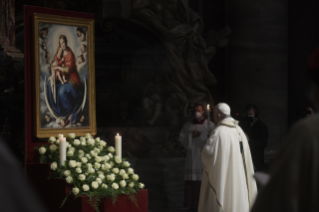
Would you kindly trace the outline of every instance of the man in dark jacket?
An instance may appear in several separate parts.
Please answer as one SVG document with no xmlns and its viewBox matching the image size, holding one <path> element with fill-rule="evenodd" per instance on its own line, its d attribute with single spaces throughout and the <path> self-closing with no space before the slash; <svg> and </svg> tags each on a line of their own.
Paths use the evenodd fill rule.
<svg viewBox="0 0 319 212">
<path fill-rule="evenodd" d="M 268 140 L 268 129 L 265 123 L 262 122 L 258 117 L 259 114 L 257 106 L 253 104 L 248 104 L 245 109 L 246 115 L 245 119 L 241 122 L 240 123 L 240 124 L 248 139 L 255 171 L 261 171 L 264 165 L 264 149 L 266 148 Z"/>
</svg>

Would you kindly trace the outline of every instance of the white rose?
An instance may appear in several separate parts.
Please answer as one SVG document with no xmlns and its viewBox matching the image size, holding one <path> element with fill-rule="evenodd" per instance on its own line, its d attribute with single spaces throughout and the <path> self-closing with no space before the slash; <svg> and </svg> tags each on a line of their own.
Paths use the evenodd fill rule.
<svg viewBox="0 0 319 212">
<path fill-rule="evenodd" d="M 92 188 L 97 189 L 99 187 L 99 183 L 97 181 L 93 181 L 91 184 Z"/>
<path fill-rule="evenodd" d="M 87 144 L 91 146 L 94 146 L 95 142 L 96 141 L 92 138 L 90 138 L 87 140 Z"/>
<path fill-rule="evenodd" d="M 84 146 L 86 146 L 86 140 L 82 141 L 81 140 L 81 145 Z"/>
<path fill-rule="evenodd" d="M 129 179 L 129 175 L 125 173 L 125 174 L 122 175 L 122 178 L 125 179 Z"/>
<path fill-rule="evenodd" d="M 39 153 L 43 155 L 44 153 L 45 155 L 46 149 L 45 147 L 44 147 L 40 147 L 39 149 Z"/>
<path fill-rule="evenodd" d="M 76 173 L 80 173 L 78 174 L 82 173 L 82 169 L 80 168 L 76 168 L 75 172 L 76 170 Z"/>
<path fill-rule="evenodd" d="M 96 178 L 96 181 L 100 184 L 102 184 L 102 180 L 100 178 Z"/>
<path fill-rule="evenodd" d="M 122 175 L 126 174 L 126 171 L 123 169 L 122 168 L 119 172 L 119 175 L 124 176 Z"/>
<path fill-rule="evenodd" d="M 113 173 L 109 175 L 107 175 L 107 180 L 112 181 L 116 180 L 115 179 L 115 175 Z"/>
<path fill-rule="evenodd" d="M 79 176 L 79 180 L 84 181 L 86 178 L 87 177 L 83 174 L 80 174 Z"/>
<path fill-rule="evenodd" d="M 105 179 L 105 175 L 101 173 L 100 175 L 99 173 L 99 177 L 102 181 L 103 180 Z"/>
<path fill-rule="evenodd" d="M 66 182 L 69 183 L 69 184 L 73 182 L 73 178 L 70 176 L 69 176 L 66 178 Z"/>
<path fill-rule="evenodd" d="M 85 136 L 86 139 L 88 139 L 92 137 L 88 132 Z"/>
<path fill-rule="evenodd" d="M 89 159 L 93 158 L 91 157 L 90 154 L 86 154 L 86 157 Z"/>
<path fill-rule="evenodd" d="M 81 162 L 77 162 L 77 167 L 80 168 L 81 168 L 82 164 Z"/>
<path fill-rule="evenodd" d="M 80 192 L 79 188 L 75 187 L 72 189 L 73 194 L 76 195 Z"/>
<path fill-rule="evenodd" d="M 132 168 L 128 168 L 128 174 L 134 174 L 134 170 Z"/>
<path fill-rule="evenodd" d="M 93 157 L 97 156 L 97 153 L 93 150 L 91 150 L 90 153 L 91 156 Z"/>
<path fill-rule="evenodd" d="M 115 162 L 119 164 L 120 163 L 122 162 L 121 158 L 117 156 L 115 156 L 114 159 Z"/>
<path fill-rule="evenodd" d="M 54 144 L 52 144 L 52 146 L 51 144 L 49 148 L 51 152 L 53 152 L 57 150 L 57 146 Z"/>
<path fill-rule="evenodd" d="M 105 155 L 103 158 L 104 158 L 105 162 L 109 161 L 110 157 L 109 159 L 109 156 Z"/>
<path fill-rule="evenodd" d="M 102 170 L 104 170 L 105 171 L 110 169 L 111 168 L 110 164 L 106 163 L 102 165 Z"/>
<path fill-rule="evenodd" d="M 113 183 L 112 186 L 113 189 L 117 190 L 119 187 L 120 186 L 116 183 Z"/>
<path fill-rule="evenodd" d="M 140 178 L 139 177 L 137 174 L 133 174 L 135 175 L 132 175 L 132 179 L 136 181 Z"/>
<path fill-rule="evenodd" d="M 55 142 L 58 146 L 60 144 L 60 140 L 58 139 L 57 138 Z"/>
<path fill-rule="evenodd" d="M 145 185 L 143 183 L 139 183 L 139 188 L 141 188 L 141 189 L 145 187 Z"/>
<path fill-rule="evenodd" d="M 101 150 L 100 149 L 95 147 L 94 150 L 94 152 L 98 153 L 96 154 L 100 153 Z"/>
<path fill-rule="evenodd" d="M 85 157 L 82 157 L 81 160 L 83 163 L 87 163 L 88 161 L 89 160 Z"/>
<path fill-rule="evenodd" d="M 80 137 L 80 140 L 81 142 L 86 141 L 85 137 L 81 136 L 83 137 Z"/>
<path fill-rule="evenodd" d="M 70 160 L 69 163 L 69 167 L 74 168 L 77 166 L 77 162 L 74 160 Z"/>
<path fill-rule="evenodd" d="M 109 158 L 113 158 L 113 154 L 111 153 L 108 154 Z"/>
<path fill-rule="evenodd" d="M 102 160 L 102 158 L 98 156 L 96 157 L 95 158 L 96 163 L 97 162 L 101 162 Z"/>
<path fill-rule="evenodd" d="M 70 139 L 74 139 L 76 137 L 75 133 L 69 133 L 68 136 Z"/>
<path fill-rule="evenodd" d="M 53 162 L 51 165 L 51 169 L 54 170 L 56 170 L 58 166 L 56 162 Z"/>
<path fill-rule="evenodd" d="M 96 142 L 100 142 L 100 140 L 101 142 L 100 137 L 96 137 L 95 140 Z"/>
<path fill-rule="evenodd" d="M 113 173 L 118 174 L 119 173 L 119 169 L 117 168 L 113 168 L 112 171 Z"/>
<path fill-rule="evenodd" d="M 107 185 L 103 183 L 101 186 L 103 188 L 107 189 L 109 187 Z"/>
<path fill-rule="evenodd" d="M 96 162 L 95 161 L 94 168 L 96 169 L 100 169 L 101 165 L 100 163 Z"/>
<path fill-rule="evenodd" d="M 126 181 L 125 180 L 121 180 L 120 183 L 120 185 L 123 189 L 126 185 Z"/>
<path fill-rule="evenodd" d="M 50 143 L 54 143 L 56 140 L 56 138 L 54 137 L 50 137 L 49 140 Z"/>
<path fill-rule="evenodd" d="M 71 172 L 69 170 L 65 170 L 67 171 L 64 171 L 64 175 L 67 177 L 71 175 Z"/>
<path fill-rule="evenodd" d="M 97 171 L 98 175 L 103 174 L 105 173 L 102 171 Z"/>
<path fill-rule="evenodd" d="M 78 150 L 79 155 L 80 154 L 83 154 L 84 156 L 84 151 L 82 150 Z"/>
<path fill-rule="evenodd" d="M 129 182 L 129 187 L 132 188 L 133 188 L 135 184 L 133 183 L 135 182 L 131 182 L 130 184 Z"/>
<path fill-rule="evenodd" d="M 63 138 L 63 134 L 58 134 L 58 138 Z"/>
<path fill-rule="evenodd" d="M 130 163 L 128 161 L 124 161 L 123 164 L 124 167 L 130 167 Z"/>
<path fill-rule="evenodd" d="M 92 168 L 94 166 L 90 163 L 88 163 L 87 166 Z"/>
<path fill-rule="evenodd" d="M 110 146 L 110 148 L 109 146 L 107 150 L 112 153 L 116 152 L 115 151 L 114 147 Z"/>
<path fill-rule="evenodd" d="M 106 147 L 107 143 L 105 141 L 101 140 L 100 143 L 100 144 L 102 147 Z"/>
<path fill-rule="evenodd" d="M 69 142 L 66 142 L 66 147 L 71 148 L 72 147 Z"/>
<path fill-rule="evenodd" d="M 100 151 L 102 151 L 104 147 L 100 146 L 98 147 Z"/>
<path fill-rule="evenodd" d="M 81 143 L 82 142 L 78 139 L 75 139 L 73 142 L 73 143 L 75 146 L 79 146 Z"/>
<path fill-rule="evenodd" d="M 67 153 L 68 158 L 69 157 L 72 157 L 74 154 L 74 152 L 71 148 Z"/>
<path fill-rule="evenodd" d="M 82 187 L 84 191 L 88 191 L 90 189 L 88 185 L 86 184 L 85 183 Z"/>
<path fill-rule="evenodd" d="M 88 170 L 88 172 L 92 174 L 95 173 L 95 169 L 91 167 L 89 167 Z"/>
<path fill-rule="evenodd" d="M 113 161 L 112 161 L 109 163 L 112 168 L 114 165 L 115 165 Z"/>
</svg>

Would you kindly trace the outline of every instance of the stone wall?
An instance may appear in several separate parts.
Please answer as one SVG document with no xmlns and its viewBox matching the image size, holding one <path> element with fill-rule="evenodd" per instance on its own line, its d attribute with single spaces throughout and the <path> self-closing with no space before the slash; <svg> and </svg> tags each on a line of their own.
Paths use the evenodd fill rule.
<svg viewBox="0 0 319 212">
<path fill-rule="evenodd" d="M 228 1 L 226 8 L 226 15 L 228 24 L 233 31 L 227 51 L 226 60 L 225 86 L 226 92 L 226 99 L 232 108 L 233 112 L 243 112 L 244 108 L 247 103 L 254 103 L 260 108 L 260 119 L 266 123 L 269 129 L 269 138 L 268 147 L 276 146 L 281 143 L 285 136 L 287 128 L 288 109 L 288 47 L 289 35 L 288 20 L 289 22 L 288 0 L 283 0 L 279 1 L 275 0 L 242 0 L 240 1 Z"/>
</svg>

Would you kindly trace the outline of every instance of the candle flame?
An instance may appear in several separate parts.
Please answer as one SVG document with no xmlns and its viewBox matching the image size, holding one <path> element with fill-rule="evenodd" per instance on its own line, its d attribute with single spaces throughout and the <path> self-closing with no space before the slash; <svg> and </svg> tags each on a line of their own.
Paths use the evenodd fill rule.
<svg viewBox="0 0 319 212">
<path fill-rule="evenodd" d="M 119 136 L 119 133 L 117 133 L 117 136 Z"/>
<path fill-rule="evenodd" d="M 208 111 L 210 109 L 210 105 L 208 103 L 207 108 Z"/>
</svg>

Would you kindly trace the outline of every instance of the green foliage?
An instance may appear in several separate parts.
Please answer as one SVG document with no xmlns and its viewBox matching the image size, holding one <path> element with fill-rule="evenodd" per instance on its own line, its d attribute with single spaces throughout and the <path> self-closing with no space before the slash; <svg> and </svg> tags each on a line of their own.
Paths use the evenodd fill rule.
<svg viewBox="0 0 319 212">
<path fill-rule="evenodd" d="M 136 193 L 145 186 L 138 181 L 138 177 L 130 167 L 130 163 L 124 158 L 122 159 L 114 155 L 115 150 L 114 147 L 108 147 L 106 142 L 97 138 L 94 139 L 91 135 L 87 134 L 85 137 L 75 138 L 75 134 L 70 134 L 67 138 L 67 158 L 64 165 L 60 165 L 59 152 L 59 139 L 52 137 L 49 138 L 49 144 L 34 149 L 40 153 L 40 163 L 51 163 L 52 174 L 49 178 L 66 178 L 67 183 L 71 183 L 73 188 L 63 201 L 61 207 L 65 204 L 69 195 L 74 194 L 76 197 L 81 196 L 89 196 L 89 203 L 97 211 L 102 198 L 111 198 L 114 205 L 119 195 L 128 195 L 129 199 L 138 207 L 136 197 Z"/>
</svg>

